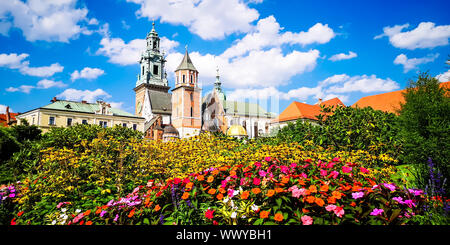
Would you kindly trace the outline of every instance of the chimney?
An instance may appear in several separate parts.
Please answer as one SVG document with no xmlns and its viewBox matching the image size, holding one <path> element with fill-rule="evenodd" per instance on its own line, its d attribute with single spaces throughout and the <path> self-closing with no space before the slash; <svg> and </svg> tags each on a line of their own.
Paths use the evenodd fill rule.
<svg viewBox="0 0 450 245">
<path fill-rule="evenodd" d="M 57 101 L 56 97 L 53 97 L 51 101 L 53 103 Z"/>
<path fill-rule="evenodd" d="M 84 100 L 80 101 L 84 104 L 87 104 L 87 101 Z"/>
<path fill-rule="evenodd" d="M 318 106 L 319 105 L 323 104 L 322 103 L 322 98 L 319 98 Z"/>
<path fill-rule="evenodd" d="M 8 126 L 10 123 L 11 118 L 10 120 L 9 106 L 7 106 L 6 109 L 6 122 Z"/>
</svg>

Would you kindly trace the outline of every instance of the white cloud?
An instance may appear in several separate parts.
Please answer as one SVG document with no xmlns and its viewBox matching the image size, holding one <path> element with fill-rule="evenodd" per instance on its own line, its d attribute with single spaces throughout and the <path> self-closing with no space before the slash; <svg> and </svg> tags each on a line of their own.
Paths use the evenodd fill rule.
<svg viewBox="0 0 450 245">
<path fill-rule="evenodd" d="M 122 102 L 108 102 L 111 106 L 112 108 L 121 109 L 122 109 L 122 107 L 124 103 Z"/>
<path fill-rule="evenodd" d="M 446 82 L 450 81 L 450 70 L 449 70 L 445 72 L 437 75 L 436 78 L 437 80 L 438 78 L 439 82 Z"/>
<path fill-rule="evenodd" d="M 420 48 L 433 48 L 439 46 L 444 46 L 449 44 L 450 32 L 450 25 L 445 25 L 437 26 L 432 22 L 421 22 L 415 29 L 408 31 L 403 32 L 404 29 L 409 27 L 409 24 L 400 25 L 396 25 L 392 27 L 383 27 L 383 33 L 375 37 L 375 39 L 381 38 L 385 36 L 389 37 L 389 41 L 394 47 L 412 50 Z"/>
<path fill-rule="evenodd" d="M 18 0 L 0 1 L 0 18 L 2 21 L 1 33 L 5 35 L 9 32 L 10 28 L 16 28 L 20 29 L 27 40 L 32 42 L 39 40 L 48 41 L 67 42 L 71 39 L 75 39 L 81 34 L 89 35 L 91 32 L 83 25 L 93 22 L 87 18 L 88 9 L 84 8 L 77 8 L 76 5 L 77 0 L 29 0 L 25 2 Z"/>
<path fill-rule="evenodd" d="M 127 24 L 125 20 L 123 20 L 121 21 L 122 27 L 123 29 L 128 30 L 132 27 L 131 26 Z"/>
<path fill-rule="evenodd" d="M 27 58 L 29 55 L 25 53 L 18 55 L 16 53 L 13 53 L 9 54 L 0 54 L 0 67 L 5 67 L 13 69 L 21 68 L 23 60 Z"/>
<path fill-rule="evenodd" d="M 20 92 L 28 94 L 32 91 L 31 90 L 35 88 L 35 86 L 27 85 L 20 85 L 22 86 L 15 88 L 17 87 L 9 87 L 5 90 L 8 92 Z"/>
<path fill-rule="evenodd" d="M 266 47 L 278 47 L 284 44 L 291 44 L 289 45 L 298 44 L 305 45 L 315 43 L 323 44 L 330 41 L 335 35 L 332 29 L 327 26 L 320 23 L 317 23 L 306 32 L 293 33 L 288 31 L 283 33 L 279 33 L 282 29 L 279 24 L 273 16 L 269 16 L 269 17 L 259 20 L 253 31 L 249 33 L 241 39 L 236 41 L 234 45 L 227 49 L 222 55 L 224 58 L 231 58 L 243 55 L 252 50 L 259 50 Z"/>
<path fill-rule="evenodd" d="M 23 66 L 19 68 L 20 72 L 25 75 L 35 76 L 40 77 L 48 77 L 52 76 L 56 73 L 62 72 L 64 68 L 64 67 L 59 64 L 60 63 L 55 63 L 49 66 L 35 67 L 29 67 L 29 63 L 30 62 L 26 61 L 22 63 Z"/>
<path fill-rule="evenodd" d="M 6 110 L 7 106 L 5 105 L 0 104 L 0 114 L 5 114 L 6 112 Z M 13 112 L 14 111 L 10 108 L 9 107 L 9 112 Z"/>
<path fill-rule="evenodd" d="M 102 69 L 86 67 L 80 71 L 76 70 L 71 74 L 71 79 L 72 81 L 83 78 L 88 80 L 92 80 L 97 78 L 105 73 Z"/>
<path fill-rule="evenodd" d="M 66 87 L 67 85 L 60 81 L 56 81 L 45 79 L 43 79 L 37 83 L 37 87 L 36 88 L 42 89 L 46 89 L 54 87 L 61 88 Z"/>
<path fill-rule="evenodd" d="M 234 100 L 253 99 L 266 100 L 270 98 L 277 98 L 283 100 L 289 100 L 293 99 L 299 101 L 305 101 L 311 98 L 317 99 L 321 98 L 326 100 L 338 97 L 341 101 L 346 102 L 349 100 L 349 93 L 356 92 L 368 93 L 375 92 L 388 92 L 399 88 L 399 85 L 394 81 L 389 78 L 385 79 L 378 78 L 374 75 L 369 76 L 365 75 L 357 76 L 349 76 L 346 74 L 339 74 L 327 78 L 322 81 L 320 81 L 316 87 L 302 87 L 291 89 L 286 92 L 280 90 L 273 86 L 269 86 L 264 88 L 257 88 L 253 89 L 249 88 L 245 89 L 236 89 L 227 94 L 227 98 Z"/>
<path fill-rule="evenodd" d="M 135 13 L 140 17 L 145 17 L 151 20 L 159 18 L 161 22 L 165 22 L 176 25 L 181 25 L 185 26 L 193 33 L 198 35 L 203 39 L 221 39 L 228 35 L 233 33 L 246 32 L 251 29 L 251 23 L 258 19 L 259 15 L 258 11 L 247 6 L 247 4 L 240 0 L 166 0 L 126 0 L 130 2 L 140 5 L 140 9 Z"/>
<path fill-rule="evenodd" d="M 329 60 L 333 61 L 337 61 L 351 59 L 357 57 L 357 54 L 351 51 L 349 51 L 349 54 L 342 53 L 336 54 L 329 58 Z"/>
<path fill-rule="evenodd" d="M 79 90 L 70 88 L 65 90 L 62 93 L 57 95 L 56 97 L 72 101 L 79 101 L 84 100 L 90 103 L 94 103 L 95 102 L 99 99 L 103 99 L 103 100 L 107 99 L 111 97 L 108 93 L 101 89 L 97 89 L 93 91 L 89 90 Z"/>
<path fill-rule="evenodd" d="M 405 54 L 401 54 L 396 57 L 393 63 L 396 64 L 403 65 L 404 69 L 404 73 L 406 73 L 411 70 L 416 69 L 418 65 L 427 63 L 432 62 L 440 55 L 437 53 L 435 54 L 431 54 L 427 56 L 429 57 L 417 58 L 411 58 L 409 59 Z"/>
<path fill-rule="evenodd" d="M 122 65 L 137 65 L 141 52 L 145 49 L 146 45 L 145 39 L 136 39 L 132 40 L 128 43 L 126 43 L 120 38 L 113 38 L 105 37 L 101 40 L 100 44 L 102 47 L 95 53 L 109 57 L 109 62 L 112 63 Z"/>
<path fill-rule="evenodd" d="M 58 63 L 55 63 L 49 66 L 35 67 L 29 67 L 30 62 L 25 60 L 29 55 L 25 53 L 18 55 L 14 53 L 10 54 L 0 54 L 0 67 L 6 67 L 12 69 L 18 69 L 22 74 L 27 75 L 41 77 L 50 77 L 56 73 L 61 72 L 65 68 Z"/>
</svg>

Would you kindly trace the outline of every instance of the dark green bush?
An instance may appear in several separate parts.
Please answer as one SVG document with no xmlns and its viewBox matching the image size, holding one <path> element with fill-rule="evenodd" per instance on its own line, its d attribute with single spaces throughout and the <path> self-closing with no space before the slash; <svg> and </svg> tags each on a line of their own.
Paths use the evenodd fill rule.
<svg viewBox="0 0 450 245">
<path fill-rule="evenodd" d="M 14 136 L 14 133 L 12 129 L 1 126 L 0 127 L 0 165 L 2 165 L 12 156 L 14 152 L 18 151 L 20 148 L 20 144 L 16 139 Z"/>
</svg>

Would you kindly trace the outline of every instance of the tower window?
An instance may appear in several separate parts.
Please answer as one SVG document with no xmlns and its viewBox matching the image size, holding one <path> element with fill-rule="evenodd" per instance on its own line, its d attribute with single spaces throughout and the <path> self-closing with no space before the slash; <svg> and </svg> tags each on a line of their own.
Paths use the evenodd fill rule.
<svg viewBox="0 0 450 245">
<path fill-rule="evenodd" d="M 193 79 L 193 75 L 191 73 L 190 78 L 190 82 L 193 83 L 194 82 Z"/>
<path fill-rule="evenodd" d="M 159 66 L 155 65 L 153 67 L 153 74 L 158 75 L 158 67 Z"/>
<path fill-rule="evenodd" d="M 190 117 L 193 117 L 193 107 L 191 107 L 190 110 Z"/>
<path fill-rule="evenodd" d="M 185 83 L 185 75 L 182 75 L 182 83 Z"/>
<path fill-rule="evenodd" d="M 157 42 L 156 39 L 153 43 L 153 49 L 157 49 Z"/>
<path fill-rule="evenodd" d="M 145 70 L 143 65 L 142 68 L 142 75 L 144 75 L 144 70 Z"/>
<path fill-rule="evenodd" d="M 71 126 L 72 124 L 72 118 L 67 118 L 67 126 Z"/>
<path fill-rule="evenodd" d="M 190 100 L 193 101 L 193 93 L 190 93 Z"/>
</svg>

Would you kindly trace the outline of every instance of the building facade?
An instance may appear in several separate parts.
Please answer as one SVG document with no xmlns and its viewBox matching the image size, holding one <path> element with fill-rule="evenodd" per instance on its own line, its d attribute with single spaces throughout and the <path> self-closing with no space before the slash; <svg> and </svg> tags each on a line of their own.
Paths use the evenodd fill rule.
<svg viewBox="0 0 450 245">
<path fill-rule="evenodd" d="M 97 103 L 88 103 L 85 101 L 79 102 L 63 100 L 58 100 L 53 97 L 51 104 L 38 108 L 29 111 L 16 116 L 19 125 L 21 119 L 25 119 L 30 125 L 35 125 L 42 129 L 44 133 L 54 127 L 68 127 L 77 124 L 90 124 L 99 125 L 103 127 L 111 127 L 118 125 L 144 132 L 144 125 L 145 119 L 121 110 L 119 109 L 113 108 L 108 104 L 102 101 L 97 101 Z"/>
</svg>

